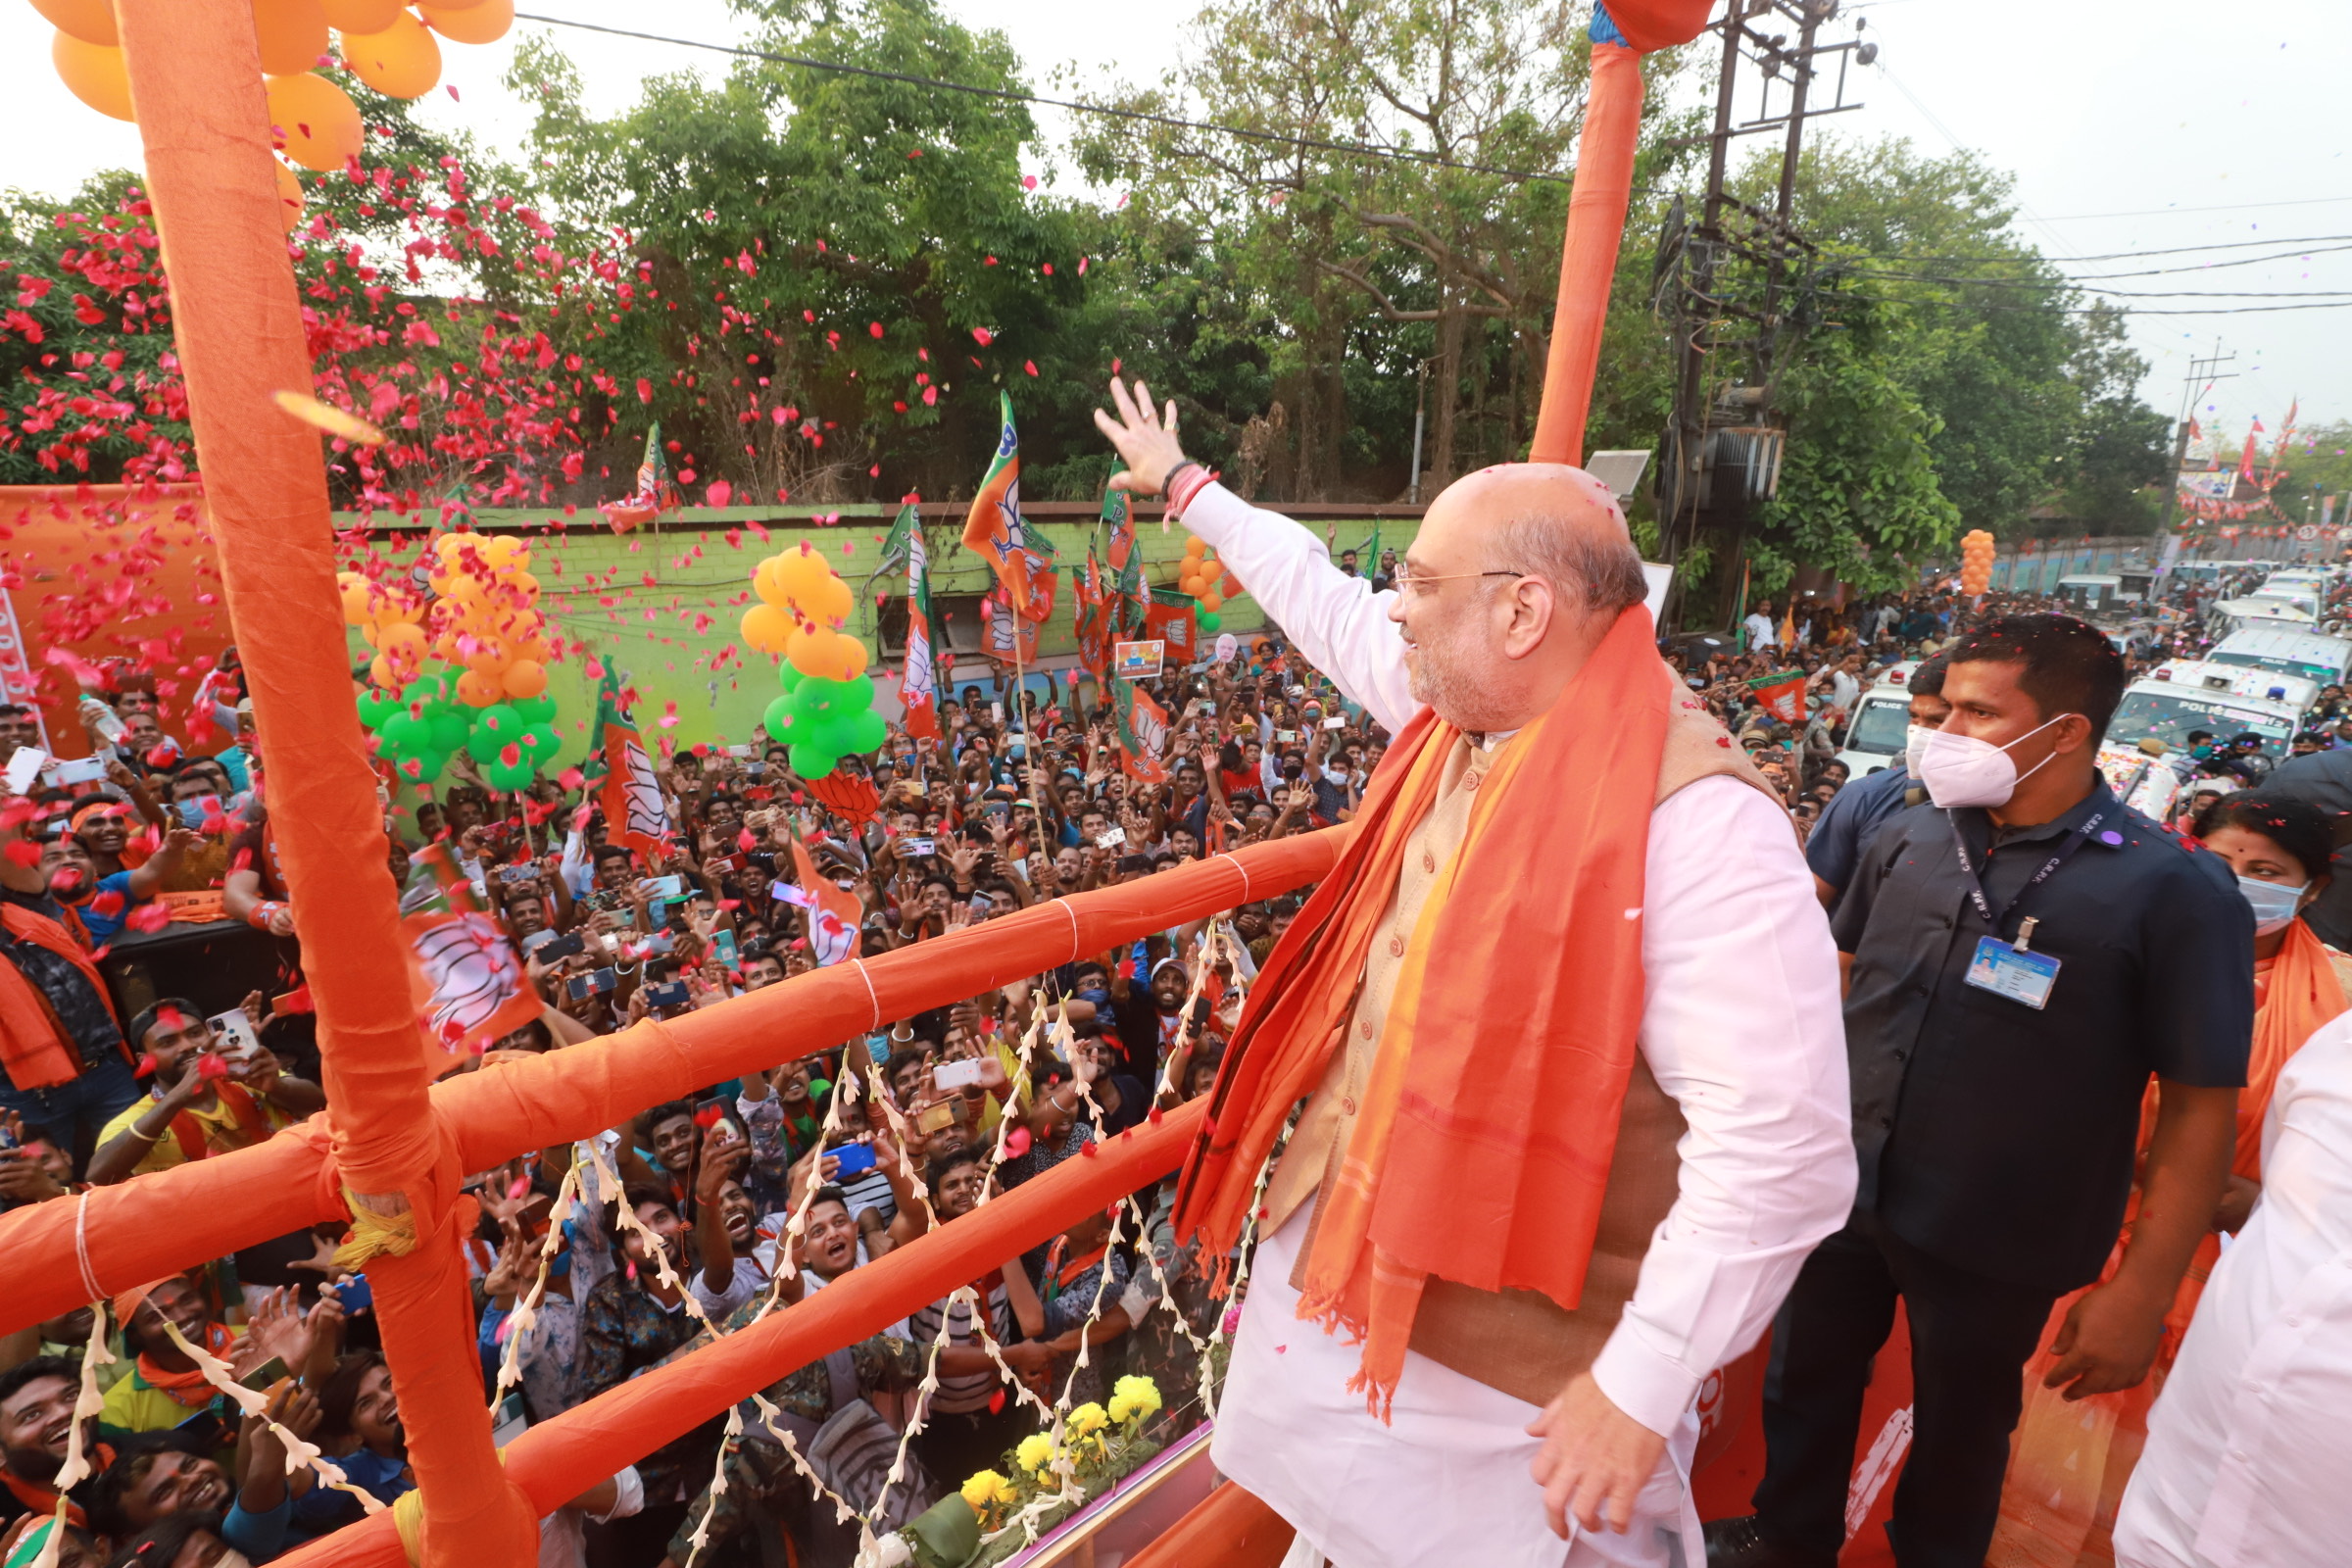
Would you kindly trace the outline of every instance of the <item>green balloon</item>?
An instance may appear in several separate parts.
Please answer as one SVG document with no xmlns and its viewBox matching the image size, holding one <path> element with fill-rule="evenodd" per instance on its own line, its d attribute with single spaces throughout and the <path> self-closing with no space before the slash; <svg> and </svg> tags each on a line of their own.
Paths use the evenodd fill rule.
<svg viewBox="0 0 2352 1568">
<path fill-rule="evenodd" d="M 1196 612 L 1196 620 L 1199 631 L 1213 634 L 1221 629 L 1221 617 L 1220 613 L 1199 609 Z"/>
<path fill-rule="evenodd" d="M 432 747 L 432 738 L 427 723 L 404 710 L 393 714 L 383 721 L 377 732 L 381 751 L 396 758 L 411 756 Z"/>
<path fill-rule="evenodd" d="M 850 715 L 841 728 L 848 741 L 847 752 L 858 755 L 867 755 L 878 751 L 887 741 L 887 724 L 881 715 L 869 709 Z"/>
<path fill-rule="evenodd" d="M 552 758 L 560 745 L 560 738 L 551 724 L 534 722 L 524 730 L 518 741 L 525 755 L 540 762 Z"/>
<path fill-rule="evenodd" d="M 511 700 L 509 704 L 527 725 L 550 725 L 557 715 L 557 704 L 555 698 L 543 694 L 539 697 Z"/>
<path fill-rule="evenodd" d="M 427 706 L 447 700 L 447 688 L 445 679 L 439 672 L 419 676 L 402 689 L 401 698 L 404 704 L 412 708 Z"/>
<path fill-rule="evenodd" d="M 807 677 L 788 662 L 779 663 L 779 678 L 782 689 L 787 693 L 795 691 Z"/>
<path fill-rule="evenodd" d="M 470 726 L 464 715 L 443 707 L 428 711 L 423 721 L 433 747 L 446 753 L 455 751 L 466 745 L 470 734 Z"/>
<path fill-rule="evenodd" d="M 840 683 L 845 689 L 843 693 L 843 706 L 848 711 L 860 711 L 870 710 L 875 693 L 874 683 L 871 676 L 861 674 L 845 683 Z"/>
<path fill-rule="evenodd" d="M 521 790 L 531 782 L 534 770 L 527 760 L 512 766 L 501 763 L 491 763 L 484 767 L 484 779 L 496 790 L 510 792 Z"/>
<path fill-rule="evenodd" d="M 804 714 L 816 717 L 847 710 L 850 683 L 818 677 L 805 677 L 792 695 Z"/>
<path fill-rule="evenodd" d="M 397 770 L 403 778 L 415 783 L 429 784 L 437 780 L 446 764 L 446 755 L 428 750 L 411 754 L 398 762 Z"/>
<path fill-rule="evenodd" d="M 404 710 L 399 694 L 372 689 L 362 693 L 358 703 L 359 713 L 365 726 L 371 729 L 379 727 L 386 719 Z"/>
<path fill-rule="evenodd" d="M 500 746 L 516 741 L 527 725 L 512 705 L 501 703 L 487 706 L 475 711 L 472 728 L 477 745 L 485 734 L 496 737 Z"/>
<path fill-rule="evenodd" d="M 790 746 L 790 764 L 793 772 L 805 779 L 815 779 L 833 771 L 840 760 L 838 753 L 829 753 L 816 744 L 803 743 Z"/>
<path fill-rule="evenodd" d="M 762 717 L 762 725 L 771 740 L 791 746 L 803 727 L 803 722 L 793 695 L 787 694 L 774 698 L 767 707 Z"/>
</svg>

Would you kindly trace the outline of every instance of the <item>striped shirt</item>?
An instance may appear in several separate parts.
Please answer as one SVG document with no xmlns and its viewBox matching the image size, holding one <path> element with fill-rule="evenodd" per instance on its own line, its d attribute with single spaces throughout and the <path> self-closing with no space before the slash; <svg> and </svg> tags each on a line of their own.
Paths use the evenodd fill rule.
<svg viewBox="0 0 2352 1568">
<path fill-rule="evenodd" d="M 916 1345 L 919 1356 L 928 1361 L 931 1347 L 940 1335 L 943 1316 L 948 1319 L 947 1347 L 977 1349 L 982 1347 L 970 1304 L 942 1298 L 912 1313 L 906 1322 L 906 1336 Z M 939 1388 L 930 1404 L 929 1411 L 942 1414 L 970 1413 L 987 1409 L 997 1395 L 1001 1375 L 994 1367 L 983 1371 L 959 1375 L 941 1374 Z M 973 1282 L 985 1300 L 990 1333 L 1001 1345 L 1016 1338 L 1016 1330 L 1001 1276 L 993 1274 L 985 1281 Z"/>
</svg>

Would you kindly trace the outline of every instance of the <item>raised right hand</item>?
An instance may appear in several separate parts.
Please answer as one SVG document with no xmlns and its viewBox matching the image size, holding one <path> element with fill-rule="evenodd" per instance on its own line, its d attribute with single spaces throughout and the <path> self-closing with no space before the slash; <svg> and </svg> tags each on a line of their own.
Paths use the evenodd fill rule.
<svg viewBox="0 0 2352 1568">
<path fill-rule="evenodd" d="M 1158 494 L 1169 472 L 1185 460 L 1176 434 L 1177 415 L 1175 403 L 1169 400 L 1163 415 L 1153 410 L 1148 387 L 1138 378 L 1131 392 L 1115 375 L 1110 382 L 1111 399 L 1118 410 L 1117 419 L 1099 408 L 1093 415 L 1099 429 L 1113 443 L 1126 466 L 1108 480 L 1110 487 L 1143 494 Z"/>
</svg>

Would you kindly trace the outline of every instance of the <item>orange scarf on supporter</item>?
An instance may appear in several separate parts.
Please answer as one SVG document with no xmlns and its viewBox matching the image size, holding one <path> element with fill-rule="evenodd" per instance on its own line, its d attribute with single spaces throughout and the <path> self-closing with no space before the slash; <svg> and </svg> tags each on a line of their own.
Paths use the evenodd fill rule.
<svg viewBox="0 0 2352 1568">
<path fill-rule="evenodd" d="M 1407 951 L 1362 1106 L 1306 1257 L 1299 1314 L 1363 1340 L 1356 1388 L 1385 1420 L 1427 1277 L 1434 1275 L 1486 1291 L 1533 1289 L 1571 1310 L 1581 1297 L 1635 1055 L 1643 997 L 1640 919 L 1647 831 L 1674 691 L 1656 655 L 1646 610 L 1627 609 L 1558 702 L 1493 758 L 1472 806 L 1464 846 L 1434 886 Z M 1320 1083 L 1349 1016 L 1366 957 L 1396 889 L 1409 836 L 1435 804 L 1441 774 L 1461 731 L 1425 710 L 1403 730 L 1374 778 L 1338 862 L 1267 959 L 1222 1065 L 1202 1131 L 1189 1158 L 1174 1224 L 1180 1238 L 1199 1230 L 1218 1256 L 1235 1246 L 1254 1199 L 1255 1176 L 1296 1102 Z M 1510 984 L 1509 1019 L 1494 1017 L 1498 985 Z"/>
<path fill-rule="evenodd" d="M 2347 1010 L 2347 1001 L 2325 945 L 2302 919 L 2290 921 L 2285 941 L 2273 958 L 2256 966 L 2260 995 L 2247 1069 L 2247 1084 L 2240 1094 L 2233 1174 L 2252 1180 L 2260 1179 L 2260 1149 L 2263 1126 L 2278 1073 L 2319 1028 Z"/>
<path fill-rule="evenodd" d="M 10 959 L 0 958 L 0 1061 L 11 1084 L 20 1091 L 57 1086 L 74 1081 L 83 1071 L 78 1049 L 69 1036 L 45 995 Z M 15 903 L 0 903 L 0 922 L 14 942 L 35 944 L 68 958 L 82 972 L 111 1014 L 115 1011 L 113 999 L 86 952 L 56 922 Z"/>
</svg>

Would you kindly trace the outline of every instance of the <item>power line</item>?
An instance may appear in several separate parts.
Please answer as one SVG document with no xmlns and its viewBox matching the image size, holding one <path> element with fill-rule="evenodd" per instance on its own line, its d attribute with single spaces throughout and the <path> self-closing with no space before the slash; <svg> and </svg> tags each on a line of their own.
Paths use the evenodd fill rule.
<svg viewBox="0 0 2352 1568">
<path fill-rule="evenodd" d="M 517 20 L 651 42 L 1004 101 L 1039 105 L 1116 119 L 1228 136 L 1243 140 L 1338 153 L 1346 156 L 1407 162 L 1520 180 L 1573 185 L 1571 176 L 1458 161 L 1391 145 L 1351 143 L 1225 125 L 1138 110 L 1055 98 L 1011 89 L 981 86 L 922 75 L 818 60 L 743 46 L 710 43 L 517 11 Z"/>
<path fill-rule="evenodd" d="M 2280 253 L 2269 256 L 2213 261 L 2188 266 L 2123 270 L 2079 276 L 2062 276 L 2051 279 L 2029 279 L 1981 276 L 1936 279 L 1981 287 L 2005 288 L 2037 288 L 2059 286 L 2089 286 L 2109 279 L 2208 272 L 2219 269 L 2306 260 L 2312 255 L 2329 254 L 2352 249 L 2352 244 Z M 1856 269 L 1853 275 L 1875 277 L 1908 277 L 1914 274 Z M 2048 262 L 2048 258 L 2021 255 L 2013 259 L 2022 263 Z"/>
<path fill-rule="evenodd" d="M 2075 215 L 2046 219 L 2045 221 L 2065 221 L 2108 219 L 2239 211 L 2351 202 L 2352 196 L 2327 198 L 2315 198 L 2183 208 L 2176 207 L 2126 212 Z"/>
</svg>

